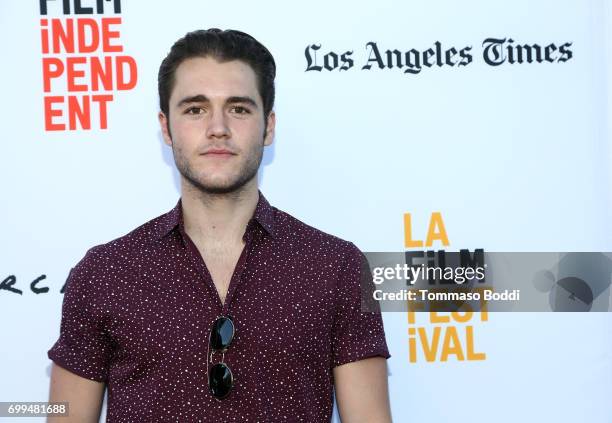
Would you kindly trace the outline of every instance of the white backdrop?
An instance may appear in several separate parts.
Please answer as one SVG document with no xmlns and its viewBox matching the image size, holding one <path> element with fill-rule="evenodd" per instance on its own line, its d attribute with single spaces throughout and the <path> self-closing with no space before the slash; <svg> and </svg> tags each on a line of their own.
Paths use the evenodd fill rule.
<svg viewBox="0 0 612 423">
<path fill-rule="evenodd" d="M 118 44 L 124 46 L 121 54 L 133 57 L 138 67 L 138 82 L 132 90 L 116 91 L 108 105 L 108 129 L 100 129 L 94 113 L 90 130 L 45 131 L 44 97 L 101 93 L 65 93 L 65 78 L 57 78 L 50 93 L 44 93 L 42 63 L 45 56 L 41 48 L 41 18 L 103 18 L 99 15 L 62 15 L 60 1 L 48 1 L 49 15 L 41 16 L 38 0 L 0 2 L 0 35 L 3 57 L 0 68 L 2 132 L 0 178 L 2 189 L 0 271 L 0 320 L 4 323 L 0 345 L 0 401 L 47 401 L 50 363 L 45 354 L 58 336 L 62 295 L 60 291 L 70 269 L 90 247 L 121 236 L 140 224 L 172 208 L 180 192 L 170 149 L 163 144 L 157 122 L 157 69 L 173 42 L 189 30 L 212 27 L 240 29 L 253 35 L 271 50 L 277 62 L 277 135 L 266 153 L 260 176 L 261 189 L 272 204 L 321 229 L 356 243 L 364 251 L 404 251 L 404 213 L 411 213 L 413 236 L 424 239 L 431 212 L 441 212 L 451 245 L 434 244 L 431 249 L 483 248 L 488 251 L 612 251 L 612 148 L 610 120 L 611 11 L 608 1 L 515 0 L 511 2 L 467 1 L 287 2 L 121 1 L 121 14 L 114 14 L 108 1 L 104 17 L 120 17 Z M 426 313 L 417 315 L 417 322 L 409 325 L 405 314 L 385 313 L 384 318 L 391 358 L 388 363 L 393 421 L 464 422 L 612 421 L 612 316 L 608 313 L 562 314 L 493 314 L 488 321 L 450 324 L 461 334 L 466 326 L 473 326 L 472 347 L 486 359 L 425 361 L 420 353 L 410 360 L 409 327 L 433 328 Z M 426 51 L 438 40 L 444 49 L 471 47 L 472 62 L 466 66 L 425 66 L 417 75 L 395 68 L 362 70 L 371 55 L 366 43 L 375 42 L 380 50 Z M 483 41 L 488 38 L 512 38 L 516 44 L 560 45 L 571 43 L 572 58 L 564 62 L 487 65 L 483 58 Z M 352 51 L 353 67 L 347 70 L 307 71 L 306 47 L 321 44 L 317 60 L 321 65 L 324 53 Z M 36 285 L 50 290 L 35 294 L 29 284 L 40 275 L 47 276 Z M 22 295 L 5 288 L 12 274 Z M 97 2 L 83 0 L 84 7 Z"/>
</svg>

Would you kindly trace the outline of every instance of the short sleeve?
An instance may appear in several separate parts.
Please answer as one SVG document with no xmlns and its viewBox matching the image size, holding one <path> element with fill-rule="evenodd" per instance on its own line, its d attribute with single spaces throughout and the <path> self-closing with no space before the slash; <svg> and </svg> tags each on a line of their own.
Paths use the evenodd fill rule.
<svg viewBox="0 0 612 423">
<path fill-rule="evenodd" d="M 382 317 L 380 311 L 362 311 L 362 293 L 363 277 L 371 276 L 365 256 L 354 245 L 350 243 L 350 251 L 340 272 L 336 295 L 336 314 L 333 328 L 332 355 L 332 367 L 375 356 L 390 357 L 386 341 Z"/>
<path fill-rule="evenodd" d="M 47 356 L 58 365 L 82 377 L 103 383 L 107 378 L 109 358 L 111 353 L 111 346 L 110 339 L 105 335 L 102 323 L 94 311 L 94 300 L 91 285 L 96 282 L 96 268 L 94 255 L 91 249 L 86 255 L 71 271 L 67 281 L 63 300 L 61 321 L 59 338 L 48 352 Z"/>
</svg>

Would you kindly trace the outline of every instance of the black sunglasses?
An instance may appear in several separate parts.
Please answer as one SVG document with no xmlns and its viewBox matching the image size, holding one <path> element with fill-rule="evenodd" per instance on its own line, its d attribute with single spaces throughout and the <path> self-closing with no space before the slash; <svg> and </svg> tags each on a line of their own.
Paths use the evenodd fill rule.
<svg viewBox="0 0 612 423">
<path fill-rule="evenodd" d="M 234 380 L 233 375 L 230 369 L 224 362 L 224 355 L 233 340 L 235 332 L 235 327 L 231 316 L 220 316 L 214 322 L 210 333 L 209 342 L 210 358 L 207 364 L 208 370 L 208 378 L 209 390 L 214 397 L 221 400 L 228 396 L 233 386 Z M 221 362 L 210 366 L 213 362 L 213 356 L 215 351 L 222 352 L 222 357 Z"/>
</svg>

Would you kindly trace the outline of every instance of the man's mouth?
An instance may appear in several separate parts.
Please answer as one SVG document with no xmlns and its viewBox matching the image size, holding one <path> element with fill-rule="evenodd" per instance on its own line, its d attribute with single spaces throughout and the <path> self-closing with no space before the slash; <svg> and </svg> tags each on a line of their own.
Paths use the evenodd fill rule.
<svg viewBox="0 0 612 423">
<path fill-rule="evenodd" d="M 210 156 L 228 156 L 235 155 L 235 153 L 229 150 L 225 149 L 210 149 L 203 153 L 203 155 Z"/>
</svg>

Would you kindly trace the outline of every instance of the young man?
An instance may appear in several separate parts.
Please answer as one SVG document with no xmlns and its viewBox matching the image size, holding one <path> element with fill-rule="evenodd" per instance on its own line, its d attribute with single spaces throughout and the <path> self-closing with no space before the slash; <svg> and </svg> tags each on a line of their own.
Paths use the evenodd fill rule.
<svg viewBox="0 0 612 423">
<path fill-rule="evenodd" d="M 315 229 L 271 206 L 257 188 L 257 173 L 265 146 L 272 144 L 275 126 L 274 99 L 275 62 L 266 48 L 249 35 L 238 31 L 212 29 L 192 32 L 176 42 L 159 69 L 160 125 L 166 145 L 171 146 L 181 178 L 181 196 L 175 208 L 114 241 L 92 248 L 71 272 L 64 297 L 60 337 L 48 353 L 53 362 L 50 401 L 68 401 L 72 421 L 98 421 L 105 385 L 108 389 L 107 421 L 330 422 L 334 387 L 342 422 L 390 422 L 386 362 L 389 356 L 380 313 L 361 313 L 360 276 L 364 257 L 354 245 Z"/>
</svg>

